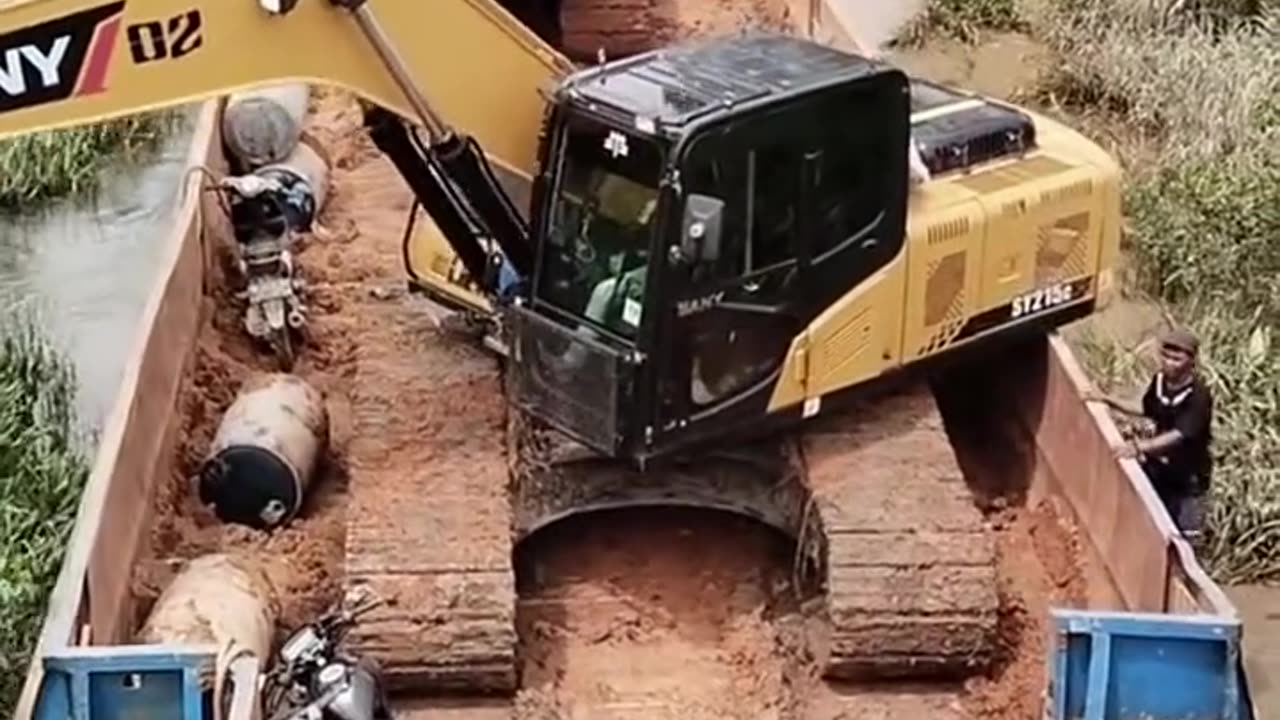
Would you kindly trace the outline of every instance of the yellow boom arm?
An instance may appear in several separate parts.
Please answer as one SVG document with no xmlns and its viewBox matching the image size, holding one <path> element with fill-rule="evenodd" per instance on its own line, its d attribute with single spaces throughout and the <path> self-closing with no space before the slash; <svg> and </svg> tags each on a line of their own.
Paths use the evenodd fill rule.
<svg viewBox="0 0 1280 720">
<path fill-rule="evenodd" d="M 412 106 L 349 11 L 327 0 L 300 0 L 288 14 L 273 14 L 262 6 L 292 5 L 286 0 L 154 0 L 21 0 L 0 5 L 0 137 L 83 124 L 223 95 L 242 89 L 295 81 L 342 87 L 416 124 L 421 124 Z M 369 7 L 403 61 L 414 84 L 444 121 L 475 138 L 493 162 L 527 180 L 533 173 L 544 102 L 538 91 L 549 88 L 572 65 L 493 0 L 366 0 Z"/>
</svg>

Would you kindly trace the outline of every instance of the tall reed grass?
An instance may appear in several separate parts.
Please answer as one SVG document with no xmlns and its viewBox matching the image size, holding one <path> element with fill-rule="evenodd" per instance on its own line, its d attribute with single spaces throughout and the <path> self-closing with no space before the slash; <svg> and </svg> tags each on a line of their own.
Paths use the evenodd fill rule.
<svg viewBox="0 0 1280 720">
<path fill-rule="evenodd" d="M 926 5 L 923 12 L 907 23 L 894 39 L 894 44 L 902 46 L 919 46 L 929 39 L 940 36 L 948 37 L 965 42 L 977 42 L 984 31 L 1005 31 L 1025 29 L 1026 25 L 1019 8 L 1018 0 L 933 0 Z"/>
<path fill-rule="evenodd" d="M 1042 85 L 1042 96 L 1124 128 L 1131 143 L 1118 149 L 1126 164 L 1125 207 L 1129 225 L 1124 248 L 1134 271 L 1129 293 L 1163 306 L 1172 319 L 1197 331 L 1204 340 L 1203 370 L 1216 398 L 1214 478 L 1208 534 L 1201 558 L 1217 580 L 1226 584 L 1280 580 L 1280 396 L 1275 379 L 1280 376 L 1280 359 L 1272 339 L 1280 316 L 1280 2 L 1201 3 L 1130 0 L 1056 0 L 1030 22 L 1034 31 L 1057 55 Z M 1083 355 L 1099 386 L 1136 391 L 1152 369 L 1150 355 L 1138 356 L 1097 334 L 1085 337 Z"/>
<path fill-rule="evenodd" d="M 111 163 L 154 149 L 180 118 L 175 112 L 163 111 L 127 117 L 102 123 L 29 134 L 0 141 L 0 211 L 9 212 L 26 210 L 50 201 L 91 192 L 97 188 L 101 172 Z"/>
<path fill-rule="evenodd" d="M 67 536 L 73 523 L 88 466 L 74 415 L 76 381 L 72 365 L 40 334 L 37 316 L 29 313 L 7 313 L 0 325 L 0 608 L 5 609 L 0 615 L 0 714 L 8 718 L 20 691 L 45 611 L 48 596 L 61 564 Z"/>
</svg>

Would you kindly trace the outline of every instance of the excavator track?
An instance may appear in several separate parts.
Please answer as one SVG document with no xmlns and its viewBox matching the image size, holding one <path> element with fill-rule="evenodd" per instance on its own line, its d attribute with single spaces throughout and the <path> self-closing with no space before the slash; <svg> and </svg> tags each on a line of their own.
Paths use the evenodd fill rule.
<svg viewBox="0 0 1280 720">
<path fill-rule="evenodd" d="M 349 460 L 351 496 L 345 570 L 347 589 L 368 588 L 390 603 L 365 616 L 347 638 L 348 649 L 376 660 L 386 674 L 389 690 L 419 689 L 512 692 L 515 687 L 515 585 L 507 492 L 508 473 L 504 443 L 505 408 L 497 361 L 485 351 L 434 331 L 428 318 L 403 298 L 383 302 L 371 299 L 360 315 L 365 332 L 394 334 L 382 342 L 362 343 L 358 352 L 353 405 L 355 429 Z"/>
<path fill-rule="evenodd" d="M 872 398 L 847 411 L 818 421 L 781 442 L 763 442 L 642 473 L 596 458 L 555 433 L 511 414 L 515 474 L 513 504 L 517 542 L 558 520 L 577 513 L 641 506 L 686 505 L 740 513 L 772 526 L 797 540 L 793 579 L 803 594 L 822 599 L 830 629 L 825 676 L 843 679 L 961 677 L 981 672 L 994 661 L 998 605 L 995 544 L 965 483 L 929 387 L 917 385 Z"/>
<path fill-rule="evenodd" d="M 516 412 L 508 413 L 498 363 L 481 348 L 432 329 L 428 320 L 405 303 L 369 300 L 367 328 L 396 335 L 383 342 L 361 344 L 356 363 L 355 432 L 349 459 L 352 506 L 348 529 L 346 579 L 349 589 L 364 585 L 394 603 L 367 616 L 348 639 L 350 649 L 378 660 L 394 688 L 510 692 L 516 688 L 515 580 L 512 546 L 568 515 L 630 507 L 686 505 L 738 513 L 774 527 L 798 541 L 793 575 L 802 592 L 822 599 L 831 631 L 825 675 L 838 678 L 963 676 L 981 671 L 993 661 L 998 605 L 994 542 L 966 486 L 930 389 L 923 384 L 871 397 L 845 412 L 816 420 L 801 433 L 642 473 L 597 456 Z M 394 407 L 432 409 L 398 424 Z"/>
<path fill-rule="evenodd" d="M 981 671 L 993 662 L 998 605 L 995 543 L 966 485 L 930 388 L 921 385 L 866 401 L 834 417 L 820 419 L 807 428 L 801 441 L 808 485 L 813 491 L 826 547 L 826 599 L 832 634 L 826 675 L 839 678 L 967 675 Z"/>
</svg>

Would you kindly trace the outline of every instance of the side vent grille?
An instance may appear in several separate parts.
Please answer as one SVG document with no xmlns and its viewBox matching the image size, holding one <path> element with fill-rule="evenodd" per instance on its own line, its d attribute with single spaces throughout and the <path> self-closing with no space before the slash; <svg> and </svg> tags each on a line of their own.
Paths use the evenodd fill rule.
<svg viewBox="0 0 1280 720">
<path fill-rule="evenodd" d="M 1044 191 L 1041 195 L 1041 204 L 1049 204 L 1064 201 L 1075 198 L 1087 197 L 1093 193 L 1093 183 L 1091 179 L 1085 179 L 1065 186 Z"/>
<path fill-rule="evenodd" d="M 1025 199 L 1020 199 L 1003 204 L 1002 215 L 1007 218 L 1019 217 L 1026 213 L 1026 203 Z"/>
<path fill-rule="evenodd" d="M 970 230 L 970 222 L 968 217 L 962 217 L 936 223 L 930 226 L 928 230 L 928 244 L 932 246 L 941 244 L 968 234 Z"/>
<path fill-rule="evenodd" d="M 847 365 L 860 359 L 870 346 L 873 335 L 873 322 L 874 316 L 870 308 L 864 308 L 849 318 L 843 326 L 822 343 L 820 361 L 820 366 L 823 371 L 818 382 L 826 382 L 841 372 Z"/>
</svg>

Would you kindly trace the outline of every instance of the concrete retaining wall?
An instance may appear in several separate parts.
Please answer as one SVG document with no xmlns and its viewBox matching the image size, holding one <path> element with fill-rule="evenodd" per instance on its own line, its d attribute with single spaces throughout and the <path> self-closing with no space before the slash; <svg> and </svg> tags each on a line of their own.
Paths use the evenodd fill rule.
<svg viewBox="0 0 1280 720">
<path fill-rule="evenodd" d="M 1036 478 L 1032 491 L 1044 490 L 1064 500 L 1085 535 L 1085 550 L 1094 566 L 1104 570 L 1092 601 L 1101 609 L 1214 614 L 1235 618 L 1236 611 L 1221 589 L 1209 579 L 1186 542 L 1182 540 L 1135 460 L 1117 460 L 1110 448 L 1120 440 L 1119 430 L 1104 409 L 1087 406 L 1082 399 L 1082 389 L 1088 387 L 1087 378 L 1066 342 L 1055 334 L 1046 345 L 1037 372 L 1016 379 L 1020 387 L 1010 387 L 1010 396 L 1022 399 L 1041 397 L 1044 402 L 1014 407 L 1037 449 Z M 792 0 L 792 7 L 806 13 L 801 24 L 817 41 L 866 54 L 875 49 L 862 48 L 852 29 L 857 20 L 849 14 L 850 3 L 822 0 Z"/>
<path fill-rule="evenodd" d="M 27 720 L 31 714 L 41 676 L 40 655 L 66 645 L 120 643 L 131 629 L 130 573 L 150 523 L 146 515 L 157 479 L 167 474 L 179 425 L 175 402 L 182 378 L 191 363 L 200 326 L 205 270 L 212 258 L 213 240 L 227 236 L 226 220 L 212 195 L 200 192 L 204 178 L 194 171 L 184 178 L 182 202 L 175 212 L 172 235 L 163 241 L 169 249 L 140 321 L 134 346 L 126 363 L 114 409 L 109 415 L 80 505 L 58 580 L 52 593 L 36 653 L 13 717 L 17 720 Z M 218 125 L 221 101 L 209 101 L 199 110 L 187 167 L 208 166 L 219 172 L 225 168 Z"/>
</svg>

